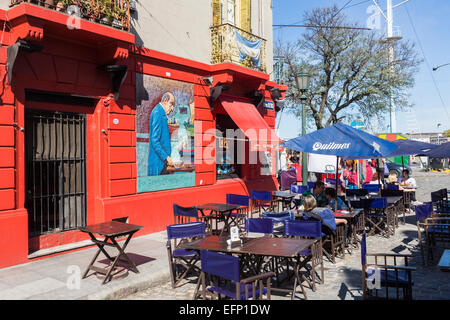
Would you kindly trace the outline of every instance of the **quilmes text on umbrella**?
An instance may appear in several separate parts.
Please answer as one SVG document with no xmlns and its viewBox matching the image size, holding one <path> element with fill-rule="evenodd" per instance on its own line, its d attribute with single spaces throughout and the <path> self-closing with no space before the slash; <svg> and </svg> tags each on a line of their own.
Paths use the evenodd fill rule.
<svg viewBox="0 0 450 320">
<path fill-rule="evenodd" d="M 349 143 L 344 143 L 340 144 L 332 142 L 331 142 L 327 144 L 323 144 L 319 142 L 315 142 L 313 146 L 313 150 L 315 151 L 320 150 L 324 150 L 343 149 L 349 149 L 349 148 L 351 144 Z"/>
</svg>

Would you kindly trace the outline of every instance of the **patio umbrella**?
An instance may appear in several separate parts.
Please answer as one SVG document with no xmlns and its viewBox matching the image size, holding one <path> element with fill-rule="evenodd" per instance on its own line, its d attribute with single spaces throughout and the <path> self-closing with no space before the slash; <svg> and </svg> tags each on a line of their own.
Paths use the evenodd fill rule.
<svg viewBox="0 0 450 320">
<path fill-rule="evenodd" d="M 354 157 L 354 159 L 370 159 L 384 157 L 398 148 L 395 144 L 360 130 L 351 127 L 342 123 L 337 124 L 321 129 L 306 135 L 291 139 L 281 144 L 281 146 L 294 150 L 310 153 L 314 153 L 328 155 L 333 155 L 339 157 Z M 337 190 L 338 165 L 336 165 L 336 192 Z"/>
<path fill-rule="evenodd" d="M 385 157 L 393 157 L 411 155 L 421 155 L 428 151 L 438 147 L 437 145 L 429 143 L 418 141 L 406 139 L 399 139 L 392 142 L 399 147 L 391 153 Z"/>
<path fill-rule="evenodd" d="M 404 160 L 403 156 L 410 155 L 423 155 L 427 151 L 431 150 L 437 147 L 437 145 L 429 143 L 414 140 L 404 139 L 399 139 L 392 142 L 398 146 L 398 148 L 386 157 L 393 157 L 402 156 L 402 168 L 404 171 Z"/>
<path fill-rule="evenodd" d="M 424 153 L 425 156 L 437 158 L 450 158 L 450 142 L 447 142 L 429 151 L 425 152 Z"/>
</svg>

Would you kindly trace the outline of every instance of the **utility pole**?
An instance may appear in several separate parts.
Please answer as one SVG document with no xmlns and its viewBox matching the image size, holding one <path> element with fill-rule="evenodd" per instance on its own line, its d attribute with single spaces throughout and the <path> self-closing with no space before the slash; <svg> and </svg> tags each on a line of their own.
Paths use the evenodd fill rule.
<svg viewBox="0 0 450 320">
<path fill-rule="evenodd" d="M 372 1 L 378 9 L 380 14 L 385 18 L 387 25 L 387 37 L 386 41 L 388 42 L 388 53 L 389 63 L 391 67 L 391 72 L 394 73 L 394 68 L 393 64 L 395 59 L 394 46 L 395 42 L 402 38 L 400 34 L 398 33 L 394 36 L 393 15 L 393 9 L 409 2 L 411 0 L 406 0 L 396 5 L 392 6 L 392 0 L 387 0 L 386 16 L 376 0 L 372 0 Z M 396 119 L 395 104 L 391 94 L 390 101 L 390 133 L 394 133 L 397 131 L 396 124 Z"/>
</svg>

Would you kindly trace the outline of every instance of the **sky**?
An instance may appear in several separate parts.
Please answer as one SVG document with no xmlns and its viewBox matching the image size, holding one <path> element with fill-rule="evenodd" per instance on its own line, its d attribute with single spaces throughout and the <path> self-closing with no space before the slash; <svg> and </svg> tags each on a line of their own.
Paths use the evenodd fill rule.
<svg viewBox="0 0 450 320">
<path fill-rule="evenodd" d="M 424 133 L 433 132 L 439 133 L 450 129 L 450 65 L 440 68 L 436 71 L 431 71 L 434 66 L 450 63 L 450 0 L 410 0 L 409 2 L 394 9 L 394 26 L 399 26 L 403 38 L 415 42 L 418 55 L 423 61 L 416 76 L 414 88 L 409 91 L 409 101 L 413 106 L 409 112 L 396 112 L 397 133 L 420 132 Z M 273 24 L 302 24 L 303 13 L 314 8 L 331 6 L 336 4 L 351 21 L 356 21 L 366 28 L 368 19 L 372 14 L 369 7 L 373 5 L 372 0 L 273 0 Z M 283 140 L 298 136 L 301 131 L 301 120 L 285 113 L 278 113 L 276 125 L 280 127 L 278 133 Z M 274 27 L 273 37 L 275 42 L 279 39 L 283 41 L 294 41 L 300 38 L 304 28 L 286 28 Z M 386 9 L 386 0 L 376 0 L 382 9 Z M 386 30 L 386 21 L 381 17 L 381 31 Z M 404 0 L 393 0 L 394 5 L 402 2 Z M 381 124 L 378 130 L 386 132 Z"/>
</svg>

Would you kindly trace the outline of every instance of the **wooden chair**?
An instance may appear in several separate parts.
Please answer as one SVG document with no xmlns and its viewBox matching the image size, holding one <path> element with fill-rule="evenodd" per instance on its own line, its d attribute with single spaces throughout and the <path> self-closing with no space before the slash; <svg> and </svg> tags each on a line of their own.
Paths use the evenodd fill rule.
<svg viewBox="0 0 450 320">
<path fill-rule="evenodd" d="M 323 235 L 321 229 L 321 225 L 320 221 L 306 220 L 288 220 L 284 222 L 285 226 L 285 236 L 294 238 L 305 239 L 314 239 L 316 240 L 311 248 L 300 253 L 299 258 L 303 257 L 305 258 L 303 262 L 298 261 L 297 264 L 296 280 L 300 282 L 299 273 L 300 268 L 306 267 L 306 263 L 310 262 L 311 271 L 309 273 L 311 281 L 303 276 L 313 291 L 316 291 L 316 285 L 318 274 L 317 269 L 320 265 L 321 269 L 319 280 L 320 285 L 324 283 L 324 269 L 322 247 L 322 239 Z"/>
<path fill-rule="evenodd" d="M 427 260 L 434 260 L 433 250 L 438 248 L 445 249 L 450 248 L 450 217 L 430 217 L 425 219 L 424 218 L 424 222 L 417 221 L 418 234 L 419 244 L 421 252 L 423 265 L 427 265 Z M 425 249 L 427 252 L 427 259 L 425 259 Z"/>
<path fill-rule="evenodd" d="M 345 224 L 337 224 L 336 227 L 335 234 L 329 234 L 323 237 L 322 242 L 322 251 L 325 255 L 333 264 L 336 263 L 336 257 L 344 258 L 345 254 Z"/>
<path fill-rule="evenodd" d="M 189 272 L 193 270 L 201 270 L 195 265 L 199 260 L 199 256 L 196 251 L 182 249 L 178 248 L 181 243 L 195 239 L 201 238 L 205 236 L 205 222 L 192 222 L 194 223 L 176 224 L 167 226 L 167 232 L 168 240 L 166 246 L 168 254 L 169 265 L 171 277 L 172 288 L 176 288 L 180 281 L 184 279 Z"/>
<path fill-rule="evenodd" d="M 260 218 L 262 212 L 273 212 L 277 206 L 277 201 L 273 199 L 272 192 L 270 191 L 261 191 L 253 190 L 252 189 L 250 198 L 251 198 L 252 215 L 257 212 Z"/>
<path fill-rule="evenodd" d="M 273 271 L 242 279 L 241 276 L 240 267 L 241 263 L 239 258 L 221 253 L 204 250 L 200 251 L 201 263 L 201 274 L 194 295 L 195 300 L 198 296 L 198 290 L 201 285 L 201 297 L 206 300 L 208 295 L 216 299 L 221 299 L 222 296 L 236 300 L 263 299 L 265 295 L 267 300 L 271 300 L 271 279 L 274 275 Z"/>
<path fill-rule="evenodd" d="M 412 272 L 417 268 L 408 266 L 408 259 L 412 255 L 397 254 L 367 253 L 366 242 L 366 234 L 362 234 L 361 247 L 362 281 L 363 299 L 383 298 L 379 296 L 379 292 L 384 288 L 384 299 L 389 299 L 390 288 L 395 288 L 397 300 L 400 296 L 399 291 L 401 288 L 403 295 L 403 299 L 408 300 L 412 300 L 412 288 L 413 284 L 412 277 Z M 404 265 L 398 265 L 397 262 L 403 258 L 404 260 Z M 367 263 L 367 258 L 370 257 L 375 261 L 372 263 Z M 373 293 L 375 290 L 375 296 Z"/>
</svg>

